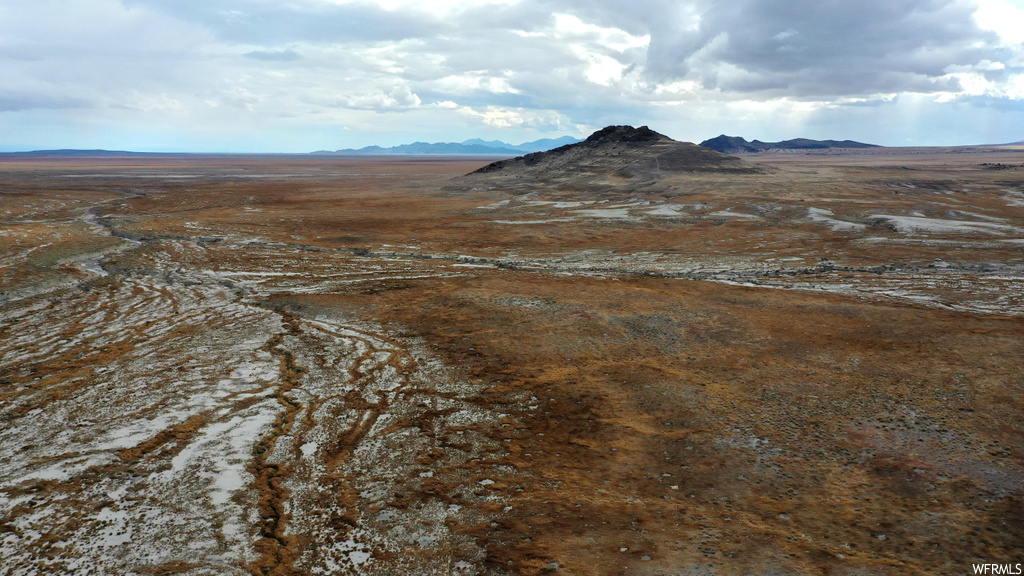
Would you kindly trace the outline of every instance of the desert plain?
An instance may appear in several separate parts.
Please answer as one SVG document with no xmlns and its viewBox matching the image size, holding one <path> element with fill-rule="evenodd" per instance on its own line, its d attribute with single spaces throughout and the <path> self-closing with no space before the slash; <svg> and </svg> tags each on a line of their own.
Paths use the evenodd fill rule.
<svg viewBox="0 0 1024 576">
<path fill-rule="evenodd" d="M 742 157 L 749 171 L 662 170 L 534 177 L 470 174 L 488 159 L 261 156 L 3 157 L 0 164 L 0 568 L 3 574 L 718 575 L 879 575 L 972 573 L 972 563 L 1024 563 L 1024 148 L 875 149 L 826 153 L 763 153 Z"/>
</svg>

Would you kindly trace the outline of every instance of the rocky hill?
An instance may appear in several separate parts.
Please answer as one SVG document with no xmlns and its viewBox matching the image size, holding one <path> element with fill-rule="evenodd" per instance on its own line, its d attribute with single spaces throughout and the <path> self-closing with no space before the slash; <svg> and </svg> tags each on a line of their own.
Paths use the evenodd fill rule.
<svg viewBox="0 0 1024 576">
<path fill-rule="evenodd" d="M 562 180 L 583 177 L 595 180 L 612 179 L 651 180 L 663 174 L 703 172 L 731 172 L 744 173 L 757 172 L 759 168 L 731 156 L 690 143 L 676 141 L 647 127 L 609 126 L 594 133 L 582 142 L 492 163 L 474 172 L 469 176 L 483 176 L 530 181 Z"/>
<path fill-rule="evenodd" d="M 818 140 L 799 138 L 776 142 L 764 142 L 757 140 L 749 142 L 743 138 L 723 135 L 701 142 L 700 146 L 718 151 L 725 154 L 752 153 L 774 150 L 804 150 L 838 148 L 873 148 L 879 146 L 848 140 L 839 141 L 833 140 Z"/>
</svg>

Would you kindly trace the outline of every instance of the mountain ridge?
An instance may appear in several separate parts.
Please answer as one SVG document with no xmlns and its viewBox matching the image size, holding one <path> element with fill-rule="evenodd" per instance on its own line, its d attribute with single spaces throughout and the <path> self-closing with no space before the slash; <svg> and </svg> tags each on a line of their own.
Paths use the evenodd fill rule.
<svg viewBox="0 0 1024 576">
<path fill-rule="evenodd" d="M 163 156 L 181 154 L 179 153 L 155 152 L 140 152 L 120 150 L 92 149 L 46 149 L 40 150 L 5 152 L 0 153 L 7 156 L 44 157 L 90 157 L 113 156 Z"/>
<path fill-rule="evenodd" d="M 498 140 L 486 141 L 476 138 L 463 141 L 460 144 L 467 145 L 472 145 L 476 144 L 490 146 L 498 148 L 506 148 L 528 153 L 545 151 L 566 145 L 580 142 L 583 140 L 569 136 L 564 136 L 556 138 L 547 138 L 526 142 L 516 145 L 511 144 Z"/>
<path fill-rule="evenodd" d="M 487 141 L 477 138 L 466 140 L 462 142 L 440 142 L 430 143 L 421 141 L 389 147 L 373 145 L 357 149 L 343 149 L 332 151 L 322 150 L 312 153 L 326 155 L 418 155 L 422 154 L 445 155 L 473 155 L 516 156 L 525 153 L 539 152 L 580 141 L 567 135 L 557 138 L 546 138 L 514 145 L 498 140 Z"/>
<path fill-rule="evenodd" d="M 722 135 L 701 142 L 700 146 L 727 154 L 746 153 L 754 153 L 772 150 L 807 150 L 837 148 L 872 148 L 881 146 L 868 144 L 850 140 L 816 140 L 804 138 L 797 138 L 776 142 L 763 142 L 759 140 L 747 141 L 744 137 Z"/>
</svg>

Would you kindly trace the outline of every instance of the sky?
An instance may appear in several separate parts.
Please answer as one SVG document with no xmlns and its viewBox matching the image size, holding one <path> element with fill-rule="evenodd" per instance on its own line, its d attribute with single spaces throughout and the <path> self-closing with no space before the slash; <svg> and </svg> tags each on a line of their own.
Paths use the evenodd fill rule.
<svg viewBox="0 0 1024 576">
<path fill-rule="evenodd" d="M 300 152 L 403 143 L 498 139 L 513 143 L 566 135 L 581 137 L 609 124 L 644 125 L 679 140 L 697 142 L 722 134 L 771 141 L 790 138 L 847 139 L 892 146 L 1003 143 L 1024 140 L 1024 0 L 272 0 L 0 0 L 0 151 L 64 148 L 209 152 Z"/>
</svg>

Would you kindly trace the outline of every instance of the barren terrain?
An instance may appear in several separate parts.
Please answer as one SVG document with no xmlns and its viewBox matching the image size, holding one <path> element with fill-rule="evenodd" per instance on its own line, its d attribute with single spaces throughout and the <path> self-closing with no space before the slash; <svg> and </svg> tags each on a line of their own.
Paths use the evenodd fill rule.
<svg viewBox="0 0 1024 576">
<path fill-rule="evenodd" d="M 196 156 L 77 159 L 4 158 L 0 160 L 0 569 L 4 574 L 570 574 L 687 575 L 806 574 L 967 574 L 973 562 L 1024 563 L 1024 150 L 890 149 L 821 154 L 762 153 L 744 158 L 753 170 L 594 173 L 527 182 L 476 174 L 480 160 Z"/>
</svg>

